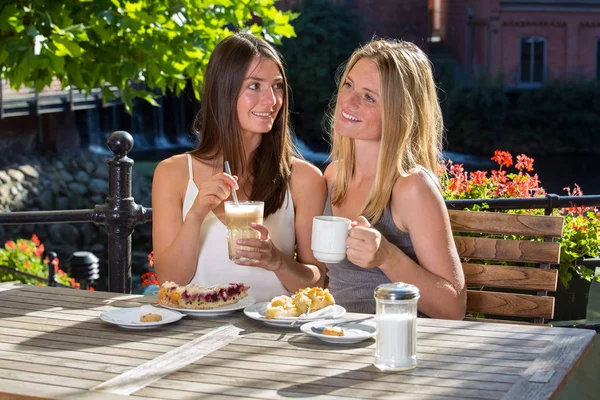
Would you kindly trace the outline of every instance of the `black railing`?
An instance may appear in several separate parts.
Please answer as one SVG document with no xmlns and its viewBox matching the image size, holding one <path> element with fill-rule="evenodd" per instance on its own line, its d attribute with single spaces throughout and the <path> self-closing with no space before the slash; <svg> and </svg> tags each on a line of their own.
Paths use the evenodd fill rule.
<svg viewBox="0 0 600 400">
<path fill-rule="evenodd" d="M 108 195 L 103 205 L 95 205 L 94 209 L 74 210 L 18 212 L 0 213 L 0 225 L 28 224 L 75 223 L 92 222 L 106 227 L 108 235 L 108 290 L 112 292 L 125 293 L 131 293 L 131 235 L 135 226 L 151 220 L 151 210 L 135 203 L 132 193 L 132 186 L 131 182 L 133 161 L 127 156 L 134 144 L 133 138 L 128 132 L 118 131 L 111 134 L 107 142 L 109 148 L 114 156 L 107 161 L 109 172 L 109 182 Z"/>
<path fill-rule="evenodd" d="M 78 223 L 91 222 L 105 226 L 108 233 L 108 290 L 112 292 L 131 293 L 131 235 L 136 225 L 152 221 L 152 210 L 136 204 L 132 195 L 131 183 L 133 160 L 126 156 L 133 147 L 133 138 L 128 132 L 118 131 L 110 135 L 107 143 L 114 156 L 107 161 L 109 172 L 109 192 L 104 204 L 96 205 L 93 209 L 75 210 L 17 212 L 0 213 L 0 225 L 68 223 Z M 478 205 L 487 205 L 488 210 L 515 209 L 544 209 L 547 215 L 557 208 L 580 206 L 600 206 L 600 195 L 584 196 L 560 196 L 550 193 L 544 197 L 532 198 L 457 200 L 447 200 L 446 204 L 449 209 L 463 209 Z M 55 271 L 51 267 L 49 272 L 52 276 Z M 49 282 L 54 282 L 54 276 L 49 277 Z"/>
</svg>

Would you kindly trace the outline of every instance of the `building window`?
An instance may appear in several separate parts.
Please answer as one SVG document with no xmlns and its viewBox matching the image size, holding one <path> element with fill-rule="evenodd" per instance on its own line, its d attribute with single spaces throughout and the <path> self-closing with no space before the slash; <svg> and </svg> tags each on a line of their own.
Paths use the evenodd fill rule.
<svg viewBox="0 0 600 400">
<path fill-rule="evenodd" d="M 520 61 L 520 83 L 527 84 L 542 84 L 545 78 L 546 62 L 546 39 L 542 37 L 527 37 L 521 39 L 521 48 L 520 52 L 521 56 Z"/>
</svg>

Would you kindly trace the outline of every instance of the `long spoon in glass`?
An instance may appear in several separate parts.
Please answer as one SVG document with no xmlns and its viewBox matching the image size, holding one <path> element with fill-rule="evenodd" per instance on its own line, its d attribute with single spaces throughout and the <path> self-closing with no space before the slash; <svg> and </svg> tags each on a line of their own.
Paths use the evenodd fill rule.
<svg viewBox="0 0 600 400">
<path fill-rule="evenodd" d="M 236 190 L 232 188 L 232 189 L 231 193 L 235 204 L 239 206 L 239 202 L 237 197 Z M 229 161 L 224 161 L 224 165 L 225 171 L 227 174 L 232 175 L 229 163 L 227 162 Z"/>
</svg>

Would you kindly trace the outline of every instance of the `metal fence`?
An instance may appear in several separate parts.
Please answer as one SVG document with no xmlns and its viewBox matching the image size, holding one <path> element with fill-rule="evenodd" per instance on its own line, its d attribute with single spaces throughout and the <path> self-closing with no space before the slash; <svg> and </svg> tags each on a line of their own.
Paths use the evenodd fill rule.
<svg viewBox="0 0 600 400">
<path fill-rule="evenodd" d="M 136 225 L 145 223 L 152 220 L 152 210 L 136 204 L 132 195 L 132 187 L 131 183 L 133 160 L 127 156 L 133 146 L 133 138 L 128 132 L 116 131 L 109 137 L 107 144 L 114 156 L 107 161 L 109 172 L 109 184 L 108 195 L 103 205 L 97 205 L 92 209 L 49 211 L 12 212 L 0 213 L 0 225 L 70 223 L 78 223 L 91 222 L 106 227 L 108 234 L 108 290 L 112 292 L 131 293 L 131 235 Z M 446 204 L 449 209 L 463 209 L 478 205 L 487 205 L 488 210 L 525 209 L 544 209 L 546 214 L 551 214 L 554 209 L 575 206 L 600 206 L 600 195 L 582 196 L 559 196 L 555 194 L 549 194 L 544 197 L 532 198 L 459 200 L 447 200 Z M 49 282 L 54 280 L 54 269 L 50 268 Z"/>
<path fill-rule="evenodd" d="M 0 213 L 0 225 L 25 224 L 79 223 L 89 222 L 106 226 L 108 237 L 108 290 L 112 292 L 131 293 L 131 235 L 136 225 L 145 223 L 151 220 L 151 210 L 135 203 L 132 193 L 132 185 L 131 181 L 133 160 L 127 156 L 133 146 L 133 138 L 129 133 L 122 131 L 116 131 L 108 138 L 108 147 L 113 154 L 112 158 L 107 161 L 109 173 L 109 182 L 108 195 L 103 205 L 96 205 L 93 209 Z"/>
</svg>

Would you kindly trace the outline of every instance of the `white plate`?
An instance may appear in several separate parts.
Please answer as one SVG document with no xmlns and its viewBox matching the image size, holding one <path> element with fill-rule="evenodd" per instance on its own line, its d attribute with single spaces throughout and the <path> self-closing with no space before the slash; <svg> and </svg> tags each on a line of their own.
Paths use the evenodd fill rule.
<svg viewBox="0 0 600 400">
<path fill-rule="evenodd" d="M 263 302 L 261 303 L 257 303 L 244 309 L 244 314 L 250 318 L 263 322 L 269 325 L 283 327 L 292 327 L 304 321 L 312 321 L 320 319 L 333 319 L 342 317 L 346 313 L 346 309 L 344 307 L 334 304 L 332 313 L 326 317 L 320 315 L 311 318 L 310 316 L 299 318 L 286 317 L 281 319 L 269 319 L 265 318 L 265 313 L 267 306 L 271 303 L 267 302 Z"/>
<path fill-rule="evenodd" d="M 120 327 L 132 329 L 147 329 L 174 322 L 179 320 L 186 315 L 177 312 L 156 307 L 149 305 L 143 305 L 145 306 L 130 308 L 118 308 L 103 312 L 100 317 L 103 321 L 120 326 Z M 149 313 L 159 314 L 163 317 L 161 321 L 153 322 L 140 322 L 140 317 L 143 315 Z"/>
<path fill-rule="evenodd" d="M 312 328 L 321 328 L 333 325 L 334 323 L 328 320 L 319 320 L 303 324 L 300 329 L 303 333 L 317 338 L 325 342 L 332 343 L 357 343 L 375 336 L 376 330 L 376 324 L 374 320 L 368 320 L 344 323 L 342 326 L 337 325 L 344 330 L 344 336 L 332 336 L 320 334 L 313 331 Z"/>
<path fill-rule="evenodd" d="M 160 306 L 168 309 L 173 310 L 193 316 L 219 316 L 228 314 L 245 308 L 252 305 L 256 302 L 255 297 L 247 296 L 242 299 L 236 303 L 213 309 L 200 310 L 196 309 L 191 309 L 177 308 L 164 305 L 160 304 Z"/>
</svg>

